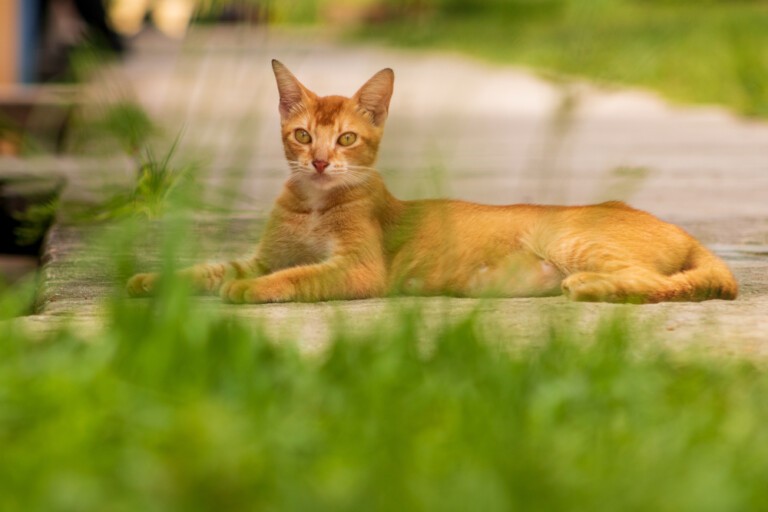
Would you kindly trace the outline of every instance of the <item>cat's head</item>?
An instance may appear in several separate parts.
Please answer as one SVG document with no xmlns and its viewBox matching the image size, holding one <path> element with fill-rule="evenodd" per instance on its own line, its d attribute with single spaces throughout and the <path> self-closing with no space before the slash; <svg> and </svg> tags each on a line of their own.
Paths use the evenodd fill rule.
<svg viewBox="0 0 768 512">
<path fill-rule="evenodd" d="M 390 69 L 383 69 L 370 78 L 352 97 L 332 96 L 320 97 L 302 85 L 290 71 L 280 62 L 273 59 L 272 64 L 279 92 L 282 136 L 285 154 L 291 168 L 292 178 L 322 191 L 341 186 L 353 186 L 364 182 L 373 170 L 394 84 L 394 72 Z"/>
</svg>

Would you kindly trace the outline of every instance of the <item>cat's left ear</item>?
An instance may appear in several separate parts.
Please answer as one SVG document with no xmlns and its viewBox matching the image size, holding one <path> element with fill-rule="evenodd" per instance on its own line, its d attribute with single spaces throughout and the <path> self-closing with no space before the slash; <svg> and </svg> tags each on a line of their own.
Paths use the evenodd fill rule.
<svg viewBox="0 0 768 512">
<path fill-rule="evenodd" d="M 312 92 L 305 88 L 285 66 L 273 58 L 272 65 L 277 83 L 280 98 L 279 109 L 280 113 L 283 118 L 289 117 L 304 108 L 308 99 L 313 96 Z"/>
<path fill-rule="evenodd" d="M 363 85 L 352 98 L 362 107 L 371 114 L 372 118 L 373 124 L 379 126 L 383 125 L 388 113 L 388 108 L 393 91 L 394 81 L 394 73 L 392 69 L 387 68 L 378 72 Z"/>
</svg>

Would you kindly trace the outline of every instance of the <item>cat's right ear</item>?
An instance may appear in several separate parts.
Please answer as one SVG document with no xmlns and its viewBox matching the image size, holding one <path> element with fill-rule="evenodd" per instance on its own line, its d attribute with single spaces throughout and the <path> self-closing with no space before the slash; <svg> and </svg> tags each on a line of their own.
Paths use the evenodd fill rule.
<svg viewBox="0 0 768 512">
<path fill-rule="evenodd" d="M 353 97 L 364 110 L 369 114 L 374 125 L 382 126 L 387 117 L 390 100 L 393 92 L 394 80 L 394 72 L 389 68 L 385 68 L 377 73 L 363 85 Z"/>
<path fill-rule="evenodd" d="M 273 58 L 272 66 L 276 79 L 280 97 L 279 108 L 280 113 L 283 118 L 289 117 L 304 108 L 306 100 L 310 97 L 312 93 L 304 87 L 292 73 L 281 63 Z"/>
</svg>

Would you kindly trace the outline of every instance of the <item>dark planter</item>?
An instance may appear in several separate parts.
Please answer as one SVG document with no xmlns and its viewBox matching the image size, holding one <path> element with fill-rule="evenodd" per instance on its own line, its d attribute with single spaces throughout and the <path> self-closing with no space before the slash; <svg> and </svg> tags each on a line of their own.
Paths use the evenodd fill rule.
<svg viewBox="0 0 768 512">
<path fill-rule="evenodd" d="M 0 177 L 0 254 L 39 256 L 44 235 L 52 223 L 55 216 L 55 203 L 64 185 L 64 178 L 10 177 Z"/>
</svg>

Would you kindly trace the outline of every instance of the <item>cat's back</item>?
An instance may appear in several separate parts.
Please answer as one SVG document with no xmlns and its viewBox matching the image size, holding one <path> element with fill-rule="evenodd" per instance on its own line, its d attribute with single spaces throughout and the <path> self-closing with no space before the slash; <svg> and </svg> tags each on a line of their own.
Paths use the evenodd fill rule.
<svg viewBox="0 0 768 512">
<path fill-rule="evenodd" d="M 489 205 L 451 199 L 426 199 L 399 202 L 399 207 L 383 220 L 385 242 L 388 253 L 405 250 L 409 253 L 427 257 L 438 257 L 446 252 L 446 248 L 450 248 L 450 252 L 474 252 L 497 247 L 504 250 L 515 249 L 519 244 L 520 237 L 535 220 L 547 215 L 547 207 L 526 204 L 510 205 Z"/>
<path fill-rule="evenodd" d="M 452 252 L 502 252 L 521 248 L 534 249 L 537 254 L 558 253 L 571 250 L 579 246 L 623 247 L 630 251 L 642 252 L 655 251 L 661 243 L 677 252 L 685 252 L 693 239 L 681 228 L 619 201 L 580 206 L 562 206 L 529 204 L 489 205 L 449 199 L 402 201 L 397 214 L 385 227 L 385 239 L 389 252 L 403 250 L 426 257 L 430 254 L 437 258 L 449 246 Z"/>
<path fill-rule="evenodd" d="M 549 219 L 550 223 L 548 227 L 551 231 L 578 232 L 588 231 L 595 237 L 600 238 L 602 234 L 612 238 L 642 240 L 662 237 L 666 239 L 688 239 L 692 238 L 683 229 L 676 225 L 660 219 L 648 212 L 634 208 L 621 201 L 610 201 L 591 205 L 560 207 L 549 207 L 552 214 Z"/>
</svg>

